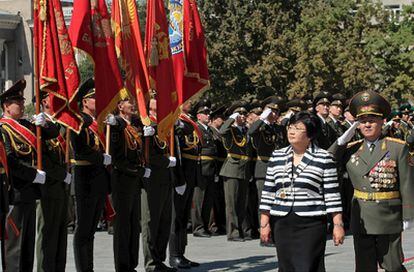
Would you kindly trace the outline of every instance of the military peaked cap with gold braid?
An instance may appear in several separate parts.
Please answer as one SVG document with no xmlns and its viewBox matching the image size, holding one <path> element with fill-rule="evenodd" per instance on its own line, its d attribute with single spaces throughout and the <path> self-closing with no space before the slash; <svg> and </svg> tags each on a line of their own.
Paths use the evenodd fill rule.
<svg viewBox="0 0 414 272">
<path fill-rule="evenodd" d="M 389 102 L 382 96 L 376 92 L 372 91 L 362 91 L 353 96 L 350 102 L 349 109 L 350 107 L 350 113 L 357 118 L 366 115 L 371 115 L 378 116 L 384 118 L 388 117 L 391 112 L 391 107 Z"/>
<path fill-rule="evenodd" d="M 2 93 L 0 95 L 0 103 L 3 104 L 7 101 L 12 100 L 20 99 L 24 99 L 23 92 L 26 87 L 26 83 L 25 79 L 22 79 L 18 81 L 12 86 L 8 89 Z"/>
</svg>

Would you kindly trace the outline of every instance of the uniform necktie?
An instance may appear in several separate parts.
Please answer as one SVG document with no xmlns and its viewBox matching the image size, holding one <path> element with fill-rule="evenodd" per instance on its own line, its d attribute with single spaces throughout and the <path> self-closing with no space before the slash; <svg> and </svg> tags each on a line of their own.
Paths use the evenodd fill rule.
<svg viewBox="0 0 414 272">
<path fill-rule="evenodd" d="M 375 144 L 373 143 L 372 143 L 369 148 L 370 154 L 372 154 L 375 148 Z"/>
</svg>

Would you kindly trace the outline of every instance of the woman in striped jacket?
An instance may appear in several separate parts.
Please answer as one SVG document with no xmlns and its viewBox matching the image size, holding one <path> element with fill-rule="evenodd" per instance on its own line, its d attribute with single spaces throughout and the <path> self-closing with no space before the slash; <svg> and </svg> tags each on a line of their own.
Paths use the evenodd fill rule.
<svg viewBox="0 0 414 272">
<path fill-rule="evenodd" d="M 334 222 L 333 239 L 335 245 L 342 244 L 345 234 L 343 229 L 341 200 L 338 182 L 336 165 L 331 154 L 315 145 L 313 141 L 320 130 L 320 120 L 314 114 L 307 112 L 300 112 L 291 117 L 287 127 L 290 146 L 274 151 L 268 165 L 266 180 L 262 195 L 260 207 L 261 215 L 261 239 L 265 242 L 269 241 L 271 231 L 273 232 L 277 251 L 279 271 L 325 271 L 324 258 L 327 229 L 327 214 L 331 214 Z"/>
</svg>

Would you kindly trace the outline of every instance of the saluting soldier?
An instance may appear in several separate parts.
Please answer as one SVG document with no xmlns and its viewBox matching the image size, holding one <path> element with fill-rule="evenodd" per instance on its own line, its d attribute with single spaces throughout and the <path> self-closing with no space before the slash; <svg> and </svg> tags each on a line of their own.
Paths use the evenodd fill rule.
<svg viewBox="0 0 414 272">
<path fill-rule="evenodd" d="M 172 267 L 179 268 L 188 269 L 192 267 L 199 266 L 199 264 L 189 260 L 184 256 L 186 247 L 188 242 L 187 237 L 187 224 L 189 220 L 191 211 L 194 189 L 199 180 L 200 170 L 200 142 L 201 134 L 196 123 L 192 119 L 190 112 L 192 105 L 191 101 L 188 101 L 182 105 L 182 112 L 175 128 L 176 138 L 178 142 L 177 150 L 179 150 L 180 166 L 175 168 L 175 172 L 182 183 L 187 185 L 184 193 L 180 194 L 176 191 L 173 192 L 173 207 L 172 222 L 169 246 L 169 251 L 170 255 L 169 262 Z"/>
<path fill-rule="evenodd" d="M 334 129 L 329 125 L 327 121 L 328 121 L 329 111 L 331 103 L 331 97 L 328 92 L 322 91 L 315 96 L 314 100 L 314 104 L 315 114 L 320 118 L 322 127 L 321 131 L 318 135 L 316 139 L 316 144 L 323 149 L 327 150 L 336 140 L 338 136 Z"/>
<path fill-rule="evenodd" d="M 182 178 L 175 179 L 174 174 L 171 168 L 175 168 L 177 164 L 177 158 L 170 155 L 168 143 L 159 138 L 156 131 L 156 124 L 157 120 L 156 109 L 156 99 L 151 99 L 149 105 L 150 118 L 153 122 L 152 126 L 144 127 L 144 137 L 149 137 L 148 153 L 149 151 L 149 162 L 148 166 L 151 170 L 151 177 L 143 180 L 143 186 L 141 198 L 141 221 L 143 250 L 145 262 L 145 269 L 147 272 L 158 271 L 176 271 L 176 269 L 165 265 L 167 247 L 171 231 L 172 213 L 172 199 L 174 186 L 177 193 L 181 195 L 185 193 L 186 186 Z"/>
<path fill-rule="evenodd" d="M 68 187 L 72 179 L 71 174 L 67 172 L 66 161 L 65 162 L 66 143 L 64 136 L 66 131 L 64 127 L 58 124 L 52 116 L 50 104 L 50 98 L 47 92 L 40 92 L 42 110 L 45 115 L 49 126 L 55 126 L 61 133 L 55 138 L 47 140 L 43 140 L 43 166 L 46 173 L 46 183 L 40 187 L 41 194 L 40 201 L 37 207 L 37 241 L 36 245 L 37 261 L 37 271 L 53 272 L 58 271 L 65 271 L 67 247 L 67 235 Z"/>
<path fill-rule="evenodd" d="M 359 120 L 339 138 L 330 149 L 335 156 L 338 162 L 345 165 L 354 188 L 351 217 L 351 227 L 354 237 L 354 245 L 356 264 L 356 271 L 377 271 L 378 264 L 387 271 L 405 271 L 403 265 L 403 255 L 401 241 L 401 232 L 412 224 L 414 219 L 414 158 L 403 141 L 394 138 L 382 136 L 382 126 L 386 117 L 390 114 L 391 108 L 387 100 L 377 93 L 372 91 L 364 91 L 355 95 L 350 102 L 350 112 Z M 364 138 L 358 141 L 347 144 L 352 137 L 358 125 Z"/>
<path fill-rule="evenodd" d="M 390 120 L 383 126 L 383 133 L 384 135 L 399 139 L 405 141 L 406 138 L 409 132 L 409 131 L 408 127 L 406 123 L 402 122 L 401 117 L 401 112 L 397 110 L 396 111 L 392 111 L 388 119 L 386 120 Z"/>
<path fill-rule="evenodd" d="M 257 151 L 257 160 L 255 164 L 254 176 L 256 180 L 257 191 L 258 195 L 258 201 L 260 201 L 265 181 L 268 162 L 273 151 L 281 148 L 287 145 L 285 128 L 277 123 L 282 108 L 283 100 L 279 97 L 275 96 L 271 96 L 263 100 L 262 105 L 264 110 L 259 119 L 249 128 L 248 133 L 250 135 L 252 144 Z"/>
<path fill-rule="evenodd" d="M 115 269 L 117 272 L 134 271 L 138 264 L 140 230 L 141 198 L 142 178 L 150 178 L 151 172 L 150 168 L 145 168 L 143 146 L 143 142 L 141 137 L 142 131 L 142 126 L 136 122 L 138 118 L 133 119 L 134 109 L 134 105 L 129 97 L 119 101 L 114 115 L 108 115 L 106 123 L 110 125 L 110 153 L 112 157 L 112 163 L 113 167 L 111 177 L 112 200 L 116 214 L 114 218 L 113 227 L 113 244 L 115 264 Z"/>
<path fill-rule="evenodd" d="M 295 115 L 294 114 L 303 110 L 306 110 L 308 107 L 308 105 L 304 100 L 297 98 L 291 100 L 286 103 L 286 108 L 288 109 L 284 116 L 282 118 L 280 122 L 280 124 L 284 127 L 286 127 L 289 120 L 291 116 Z"/>
<path fill-rule="evenodd" d="M 224 177 L 224 187 L 226 207 L 227 237 L 228 241 L 244 241 L 243 224 L 246 215 L 247 203 L 248 184 L 249 158 L 247 153 L 248 143 L 246 121 L 247 111 L 243 103 L 236 102 L 226 110 L 230 115 L 228 119 L 224 123 L 220 129 L 221 134 L 223 139 L 223 143 L 228 152 L 227 157 L 220 171 L 220 175 Z"/>
<path fill-rule="evenodd" d="M 83 83 L 79 88 L 78 97 L 82 113 L 83 125 L 79 134 L 72 132 L 71 137 L 71 142 L 74 153 L 74 177 L 75 189 L 76 211 L 76 224 L 73 243 L 75 262 L 77 271 L 93 271 L 94 266 L 93 261 L 94 236 L 105 202 L 105 198 L 109 190 L 110 177 L 105 167 L 111 164 L 112 159 L 110 155 L 105 153 L 105 136 L 98 131 L 98 125 L 95 119 L 96 110 L 95 105 L 95 88 L 94 79 L 90 78 Z"/>
<path fill-rule="evenodd" d="M 27 120 L 22 118 L 24 114 L 24 101 L 23 92 L 26 86 L 26 80 L 20 80 L 0 95 L 0 101 L 3 111 L 3 115 L 0 121 L 4 145 L 6 150 L 8 163 L 10 172 L 10 177 L 13 182 L 13 195 L 11 201 L 12 208 L 6 228 L 7 237 L 6 244 L 6 255 L 7 271 L 20 271 L 24 272 L 33 270 L 35 242 L 36 214 L 36 199 L 40 199 L 40 190 L 39 186 L 45 183 L 46 175 L 44 171 L 36 169 L 37 147 L 35 131 L 35 126 Z M 34 125 L 42 126 L 42 138 L 46 140 L 57 137 L 58 131 L 54 126 L 46 127 L 46 120 L 44 114 L 40 114 L 35 117 Z"/>
<path fill-rule="evenodd" d="M 402 122 L 404 122 L 407 126 L 409 130 L 413 129 L 414 127 L 414 125 L 411 119 L 410 118 L 410 114 L 412 114 L 412 106 L 409 104 L 405 104 L 400 106 L 399 111 L 401 112 L 401 116 Z"/>
</svg>

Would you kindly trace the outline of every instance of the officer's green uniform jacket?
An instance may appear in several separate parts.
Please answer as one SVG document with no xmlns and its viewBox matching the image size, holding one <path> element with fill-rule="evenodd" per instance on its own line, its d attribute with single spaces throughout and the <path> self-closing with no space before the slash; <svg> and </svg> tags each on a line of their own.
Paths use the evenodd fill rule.
<svg viewBox="0 0 414 272">
<path fill-rule="evenodd" d="M 336 136 L 339 137 L 346 131 L 346 129 L 339 120 L 335 120 L 330 116 L 329 116 L 326 121 L 331 128 L 335 131 Z"/>
<path fill-rule="evenodd" d="M 355 189 L 364 192 L 390 192 L 397 191 L 401 195 L 400 198 L 374 201 L 358 199 L 354 197 L 352 201 L 351 222 L 351 228 L 354 233 L 379 235 L 380 234 L 393 234 L 401 232 L 403 220 L 414 220 L 414 162 L 410 162 L 410 158 L 407 146 L 401 141 L 397 139 L 387 137 L 379 139 L 372 154 L 371 155 L 366 142 L 362 140 L 351 143 L 346 146 L 338 146 L 336 141 L 329 150 L 333 153 L 339 163 L 345 164 L 350 179 Z"/>
<path fill-rule="evenodd" d="M 216 157 L 216 164 L 215 175 L 219 175 L 220 172 L 223 164 L 227 157 L 227 151 L 224 146 L 223 144 L 223 140 L 222 138 L 219 130 L 211 126 L 210 125 L 210 129 L 211 129 L 213 133 L 213 137 L 215 145 L 217 150 Z"/>
<path fill-rule="evenodd" d="M 223 144 L 228 152 L 228 156 L 224 162 L 220 172 L 220 176 L 229 178 L 242 179 L 249 179 L 251 174 L 249 168 L 251 159 L 248 155 L 248 146 L 247 128 L 245 127 L 243 131 L 236 127 L 232 126 L 235 120 L 233 119 L 227 119 L 224 123 L 220 129 L 221 134 L 223 139 Z"/>
<path fill-rule="evenodd" d="M 249 129 L 248 132 L 251 138 L 251 142 L 253 146 L 257 152 L 257 162 L 255 163 L 254 176 L 257 179 L 265 179 L 267 169 L 267 165 L 273 151 L 277 149 L 281 148 L 287 145 L 285 133 L 285 128 L 276 124 L 272 125 L 266 123 L 260 119 L 255 122 L 252 125 Z"/>
</svg>

